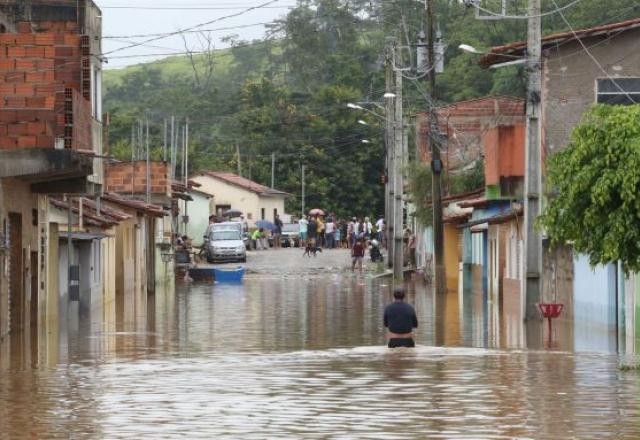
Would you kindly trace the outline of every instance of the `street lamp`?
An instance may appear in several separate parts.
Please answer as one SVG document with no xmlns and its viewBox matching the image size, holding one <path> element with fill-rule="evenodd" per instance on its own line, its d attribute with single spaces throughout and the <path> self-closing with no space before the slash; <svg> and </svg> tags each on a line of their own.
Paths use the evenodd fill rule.
<svg viewBox="0 0 640 440">
<path fill-rule="evenodd" d="M 396 96 L 396 94 L 389 92 L 385 92 L 387 93 L 384 93 L 383 97 L 387 99 L 395 98 Z"/>
<path fill-rule="evenodd" d="M 524 64 L 528 58 L 524 57 L 520 57 L 515 55 L 503 54 L 499 54 L 501 57 L 514 58 L 514 60 L 497 64 L 493 64 L 488 67 L 491 69 L 495 69 L 508 66 Z M 461 44 L 457 47 L 463 51 L 472 54 L 485 55 L 490 53 L 488 52 L 483 52 L 470 45 L 465 44 Z"/>
<path fill-rule="evenodd" d="M 361 119 L 360 118 L 357 122 L 358 124 L 367 126 L 368 125 L 370 124 L 365 121 Z"/>
<path fill-rule="evenodd" d="M 477 50 L 477 49 L 470 45 L 465 44 L 461 44 L 457 47 L 461 50 L 468 53 L 475 54 L 483 54 L 483 52 Z"/>
<path fill-rule="evenodd" d="M 363 139 L 362 141 L 361 139 L 361 143 L 365 144 L 369 144 L 372 142 L 366 139 Z"/>
<path fill-rule="evenodd" d="M 347 103 L 347 107 L 351 109 L 359 109 L 363 110 L 365 109 L 361 106 L 353 103 Z"/>
</svg>

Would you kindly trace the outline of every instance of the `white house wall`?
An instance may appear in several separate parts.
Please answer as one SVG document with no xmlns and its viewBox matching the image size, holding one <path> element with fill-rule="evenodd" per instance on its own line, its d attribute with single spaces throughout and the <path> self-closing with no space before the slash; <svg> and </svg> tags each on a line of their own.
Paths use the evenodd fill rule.
<svg viewBox="0 0 640 440">
<path fill-rule="evenodd" d="M 241 187 L 227 183 L 225 181 L 208 176 L 195 176 L 192 180 L 200 184 L 199 191 L 214 196 L 215 206 L 227 205 L 244 213 L 249 227 L 254 227 L 256 221 L 262 219 L 261 214 L 264 207 L 265 219 L 273 221 L 273 212 L 275 208 L 280 213 L 284 213 L 284 197 L 261 197 L 257 194 Z"/>
</svg>

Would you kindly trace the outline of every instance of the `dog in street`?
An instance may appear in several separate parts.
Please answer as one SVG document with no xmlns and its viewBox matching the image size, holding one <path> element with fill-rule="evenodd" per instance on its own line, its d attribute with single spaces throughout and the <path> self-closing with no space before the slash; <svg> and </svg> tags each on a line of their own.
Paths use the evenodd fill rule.
<svg viewBox="0 0 640 440">
<path fill-rule="evenodd" d="M 312 243 L 308 243 L 305 248 L 305 250 L 302 257 L 307 256 L 311 258 L 312 253 L 315 258 L 317 256 L 317 252 L 322 252 L 322 248 L 316 246 L 311 244 Z"/>
</svg>

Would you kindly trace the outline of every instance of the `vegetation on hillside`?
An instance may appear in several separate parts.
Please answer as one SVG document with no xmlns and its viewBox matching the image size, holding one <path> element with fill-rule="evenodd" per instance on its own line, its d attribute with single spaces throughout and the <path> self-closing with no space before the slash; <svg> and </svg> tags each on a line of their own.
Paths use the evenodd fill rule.
<svg viewBox="0 0 640 440">
<path fill-rule="evenodd" d="M 162 157 L 163 119 L 172 116 L 190 119 L 190 172 L 208 168 L 236 171 L 238 167 L 236 151 L 240 150 L 242 174 L 264 184 L 271 184 L 271 153 L 276 155 L 275 186 L 294 195 L 288 202 L 287 211 L 297 213 L 300 207 L 301 167 L 306 166 L 306 207 L 319 206 L 342 215 L 379 215 L 383 208 L 383 194 L 380 176 L 384 173 L 384 150 L 381 120 L 369 113 L 346 108 L 347 102 L 380 102 L 384 91 L 383 54 L 386 36 L 392 36 L 410 48 L 422 27 L 423 3 L 413 0 L 298 0 L 298 6 L 284 18 L 272 24 L 266 40 L 246 42 L 229 35 L 230 49 L 193 57 L 178 57 L 107 73 L 105 103 L 110 115 L 109 134 L 111 153 L 124 159 L 130 158 L 132 127 L 138 120 L 148 118 L 151 122 L 152 157 Z M 447 44 L 445 73 L 439 75 L 436 93 L 439 102 L 449 102 L 493 94 L 523 95 L 524 77 L 519 67 L 485 71 L 477 65 L 477 55 L 464 54 L 456 47 L 464 42 L 481 49 L 526 38 L 526 20 L 479 21 L 475 19 L 474 10 L 455 0 L 435 0 L 437 22 Z M 576 28 L 625 19 L 636 15 L 635 0 L 614 0 L 604 9 L 600 0 L 584 0 L 563 12 Z M 403 96 L 407 115 L 424 110 L 424 82 L 407 79 Z M 544 17 L 545 32 L 567 29 L 558 14 Z M 545 1 L 544 10 L 554 9 L 552 1 Z M 358 118 L 367 121 L 369 126 L 357 124 Z M 416 62 L 414 54 L 405 61 Z"/>
</svg>

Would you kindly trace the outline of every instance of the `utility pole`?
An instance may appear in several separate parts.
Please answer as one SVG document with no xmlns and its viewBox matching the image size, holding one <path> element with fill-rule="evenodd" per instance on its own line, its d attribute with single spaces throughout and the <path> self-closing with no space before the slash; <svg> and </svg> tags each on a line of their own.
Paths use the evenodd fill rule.
<svg viewBox="0 0 640 440">
<path fill-rule="evenodd" d="M 404 184 L 403 171 L 404 165 L 403 156 L 404 130 L 403 113 L 402 78 L 402 72 L 396 69 L 395 76 L 395 91 L 394 142 L 394 176 L 393 180 L 394 184 L 393 215 L 393 236 L 394 240 L 393 251 L 393 274 L 395 282 L 402 282 L 403 278 L 403 205 L 403 188 Z"/>
<path fill-rule="evenodd" d="M 188 185 L 188 178 L 189 170 L 188 172 L 189 160 L 189 119 L 187 116 L 185 123 L 185 129 L 184 152 L 184 162 L 185 160 L 184 169 L 184 179 L 185 189 L 188 193 L 189 186 Z M 188 200 L 184 200 L 184 208 L 185 206 L 184 215 L 184 222 L 185 234 L 188 235 L 188 225 L 189 221 L 188 210 Z"/>
<path fill-rule="evenodd" d="M 163 161 L 166 162 L 167 160 L 167 120 L 165 117 L 163 120 Z"/>
<path fill-rule="evenodd" d="M 131 196 L 133 196 L 135 187 L 135 155 L 136 145 L 135 126 L 136 125 L 132 124 L 131 129 L 131 170 L 132 174 L 131 183 Z"/>
<path fill-rule="evenodd" d="M 441 148 L 439 134 L 439 128 L 437 118 L 437 111 L 435 107 L 436 67 L 435 44 L 435 30 L 433 14 L 433 0 L 425 0 L 425 8 L 428 42 L 427 48 L 428 54 L 428 76 L 430 87 L 430 100 L 427 104 L 429 109 L 429 143 L 431 150 L 432 190 L 433 224 L 435 290 L 436 294 L 446 294 L 444 256 L 444 240 L 441 185 L 442 177 L 442 164 L 440 152 Z"/>
<path fill-rule="evenodd" d="M 275 187 L 275 153 L 272 153 L 271 156 L 271 188 L 274 189 Z"/>
<path fill-rule="evenodd" d="M 394 209 L 394 133 L 395 124 L 394 120 L 395 116 L 392 99 L 385 98 L 385 122 L 387 173 L 385 187 L 385 213 L 388 268 L 392 268 L 394 259 L 393 257 L 394 241 L 393 235 L 394 227 L 393 215 Z M 394 41 L 391 37 L 387 39 L 385 62 L 385 92 L 388 96 L 395 92 L 394 81 L 395 81 L 393 69 L 393 47 Z"/>
<path fill-rule="evenodd" d="M 189 118 L 186 118 L 185 127 L 185 135 L 184 156 L 185 160 L 184 171 L 185 169 L 184 177 L 184 181 L 185 187 L 189 188 L 188 187 L 189 162 Z"/>
<path fill-rule="evenodd" d="M 149 144 L 149 123 L 148 119 L 145 120 L 146 126 L 146 140 L 145 140 L 146 158 L 146 203 L 150 203 L 150 192 L 151 188 L 150 175 L 150 167 Z"/>
<path fill-rule="evenodd" d="M 306 165 L 302 164 L 301 169 L 301 184 L 302 182 L 301 190 L 301 212 L 303 218 L 305 215 L 305 166 Z"/>
<path fill-rule="evenodd" d="M 237 165 L 237 170 L 238 176 L 242 176 L 241 159 L 240 151 L 240 147 L 238 143 L 236 143 L 236 147 Z"/>
<path fill-rule="evenodd" d="M 174 156 L 174 139 L 175 121 L 172 115 L 169 123 L 170 127 L 169 136 L 169 154 L 170 170 L 170 174 L 169 172 L 171 182 L 173 183 L 174 177 L 174 165 L 175 161 Z"/>
<path fill-rule="evenodd" d="M 525 198 L 524 215 L 525 229 L 524 244 L 526 253 L 524 270 L 525 320 L 533 319 L 538 317 L 536 305 L 541 299 L 542 247 L 542 241 L 540 233 L 535 229 L 535 221 L 540 212 L 541 180 L 541 142 L 540 135 L 541 87 L 541 0 L 529 0 L 528 17 L 527 65 L 528 75 L 527 96 L 526 100 L 527 134 L 525 158 Z"/>
</svg>

